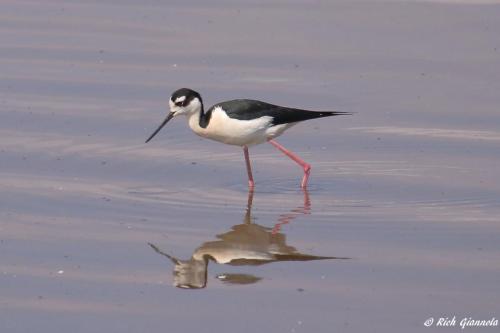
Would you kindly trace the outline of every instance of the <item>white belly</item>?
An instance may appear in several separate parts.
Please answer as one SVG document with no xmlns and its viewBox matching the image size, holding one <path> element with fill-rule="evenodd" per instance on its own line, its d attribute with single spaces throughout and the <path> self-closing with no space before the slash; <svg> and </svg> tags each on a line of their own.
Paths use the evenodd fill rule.
<svg viewBox="0 0 500 333">
<path fill-rule="evenodd" d="M 229 118 L 220 108 L 214 108 L 208 125 L 205 129 L 199 126 L 199 114 L 190 115 L 188 120 L 190 128 L 198 135 L 210 139 L 232 145 L 245 146 L 259 144 L 276 137 L 283 133 L 283 132 L 294 124 L 284 124 L 272 126 L 272 117 L 267 116 L 252 120 L 241 120 Z"/>
</svg>

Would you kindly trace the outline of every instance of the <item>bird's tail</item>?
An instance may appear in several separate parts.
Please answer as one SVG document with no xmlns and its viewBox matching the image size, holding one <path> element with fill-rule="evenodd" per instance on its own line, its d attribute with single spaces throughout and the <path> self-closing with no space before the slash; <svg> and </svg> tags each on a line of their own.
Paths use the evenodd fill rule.
<svg viewBox="0 0 500 333">
<path fill-rule="evenodd" d="M 335 111 L 321 111 L 319 116 L 331 116 L 348 115 L 352 115 L 355 114 L 351 112 Z"/>
<path fill-rule="evenodd" d="M 324 117 L 342 115 L 349 115 L 353 114 L 349 112 L 335 111 L 314 111 L 295 109 L 283 108 L 275 109 L 272 115 L 273 119 L 273 125 L 277 125 L 285 123 L 289 123 Z"/>
</svg>

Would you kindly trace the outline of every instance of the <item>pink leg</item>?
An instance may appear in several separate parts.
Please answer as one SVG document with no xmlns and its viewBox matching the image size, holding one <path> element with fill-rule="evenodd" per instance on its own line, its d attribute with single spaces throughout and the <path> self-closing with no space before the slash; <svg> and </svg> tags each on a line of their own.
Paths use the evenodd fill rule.
<svg viewBox="0 0 500 333">
<path fill-rule="evenodd" d="M 251 167 L 249 156 L 248 148 L 247 146 L 243 146 L 244 153 L 246 164 L 247 171 L 248 177 L 248 182 L 249 188 L 253 189 L 254 187 L 254 182 Z"/>
<path fill-rule="evenodd" d="M 296 155 L 275 141 L 271 139 L 267 141 L 274 146 L 286 155 L 293 160 L 302 167 L 304 171 L 304 175 L 301 184 L 302 189 L 307 187 L 308 179 L 310 174 L 311 166 Z"/>
</svg>

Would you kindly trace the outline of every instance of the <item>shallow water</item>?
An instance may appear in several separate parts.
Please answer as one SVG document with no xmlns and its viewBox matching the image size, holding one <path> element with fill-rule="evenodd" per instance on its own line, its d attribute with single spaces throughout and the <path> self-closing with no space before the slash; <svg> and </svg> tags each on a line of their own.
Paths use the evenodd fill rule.
<svg viewBox="0 0 500 333">
<path fill-rule="evenodd" d="M 352 331 L 407 332 L 442 329 L 423 327 L 429 317 L 499 318 L 500 200 L 500 42 L 499 4 L 474 5 L 466 1 L 392 1 L 272 2 L 163 3 L 107 0 L 98 2 L 52 1 L 2 1 L 0 16 L 0 209 L 0 332 L 123 331 L 312 332 Z M 165 116 L 168 94 L 183 85 L 200 91 L 207 105 L 229 98 L 248 97 L 289 106 L 354 112 L 354 116 L 310 121 L 295 127 L 278 140 L 313 165 L 309 191 L 299 190 L 300 170 L 268 144 L 250 148 L 257 188 L 250 204 L 241 149 L 205 141 L 193 135 L 182 120 L 173 121 L 149 144 L 142 143 Z M 182 262 L 198 258 L 187 275 L 173 274 L 176 260 Z M 174 287 L 180 276 L 191 276 L 198 291 Z"/>
</svg>

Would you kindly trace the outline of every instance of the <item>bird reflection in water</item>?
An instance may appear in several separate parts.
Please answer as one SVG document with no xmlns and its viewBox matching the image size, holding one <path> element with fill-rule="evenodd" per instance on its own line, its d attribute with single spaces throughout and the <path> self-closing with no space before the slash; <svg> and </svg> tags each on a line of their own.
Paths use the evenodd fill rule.
<svg viewBox="0 0 500 333">
<path fill-rule="evenodd" d="M 243 223 L 233 226 L 230 231 L 216 236 L 217 240 L 206 242 L 196 249 L 189 260 L 181 260 L 159 249 L 156 245 L 148 243 L 156 252 L 170 259 L 174 265 L 174 285 L 179 288 L 194 289 L 206 288 L 207 281 L 208 261 L 213 261 L 219 264 L 224 264 L 236 266 L 254 266 L 281 261 L 305 261 L 331 259 L 349 259 L 344 257 L 318 256 L 300 253 L 293 247 L 286 244 L 286 236 L 280 232 L 282 226 L 290 222 L 297 217 L 311 212 L 311 204 L 307 190 L 303 190 L 305 203 L 288 213 L 280 215 L 276 224 L 271 228 L 253 223 L 251 213 L 253 197 L 253 191 L 249 191 L 246 211 Z M 216 277 L 225 283 L 236 284 L 249 284 L 258 282 L 262 278 L 247 274 L 231 274 L 220 274 Z"/>
</svg>

